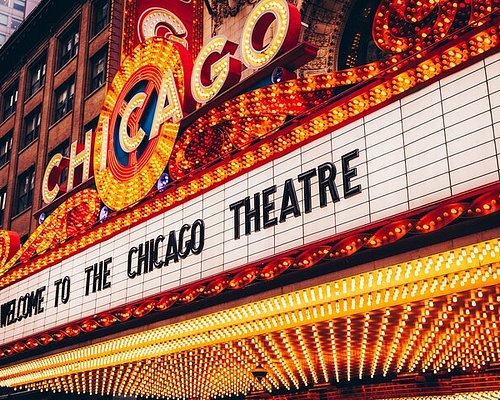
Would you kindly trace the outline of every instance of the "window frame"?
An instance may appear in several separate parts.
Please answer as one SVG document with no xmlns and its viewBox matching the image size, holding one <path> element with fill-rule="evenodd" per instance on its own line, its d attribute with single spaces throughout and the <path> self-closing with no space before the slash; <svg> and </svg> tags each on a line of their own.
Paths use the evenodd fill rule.
<svg viewBox="0 0 500 400">
<path fill-rule="evenodd" d="M 11 16 L 10 27 L 11 29 L 16 30 L 19 28 L 19 27 L 23 22 L 24 21 L 18 18 L 12 17 Z M 15 25 L 16 23 L 17 25 L 17 26 Z"/>
<path fill-rule="evenodd" d="M 9 16 L 3 13 L 0 13 L 1 18 L 2 16 L 2 21 L 4 16 L 5 18 L 5 23 L 1 22 L 0 21 L 0 26 L 8 27 L 9 25 Z"/>
<path fill-rule="evenodd" d="M 85 125 L 83 130 L 80 130 L 80 133 L 78 139 L 80 143 L 84 143 L 85 141 L 85 136 L 88 131 L 92 131 L 94 133 L 96 131 L 99 119 L 99 115 L 86 124 Z"/>
<path fill-rule="evenodd" d="M 23 6 L 22 10 L 21 8 L 16 8 L 16 0 L 14 0 L 12 4 L 12 8 L 18 11 L 20 11 L 24 13 L 26 10 L 26 1 L 24 0 L 19 0 L 17 1 L 21 1 L 23 2 Z"/>
<path fill-rule="evenodd" d="M 15 217 L 21 214 L 30 208 L 33 204 L 34 187 L 35 175 L 35 165 L 32 165 L 27 169 L 17 176 L 16 184 L 15 197 Z M 21 192 L 21 187 L 28 189 L 25 191 Z M 22 183 L 27 183 L 27 185 L 22 185 Z"/>
<path fill-rule="evenodd" d="M 18 80 L 11 85 L 7 89 L 2 97 L 2 119 L 3 121 L 7 119 L 14 114 L 15 114 L 19 95 L 18 88 Z M 7 101 L 14 104 L 10 104 L 8 108 L 6 107 Z M 12 103 L 12 98 L 14 99 Z"/>
<path fill-rule="evenodd" d="M 4 227 L 3 226 L 3 221 L 5 216 L 5 212 L 7 195 L 7 186 L 3 186 L 5 187 L 0 188 L 0 228 Z"/>
<path fill-rule="evenodd" d="M 25 118 L 24 123 L 23 134 L 21 140 L 21 150 L 29 146 L 29 145 L 37 140 L 40 134 L 41 120 L 42 113 L 41 112 L 41 105 L 34 108 Z M 28 131 L 31 124 L 31 121 L 35 121 L 35 119 L 38 120 L 38 124 L 35 125 L 32 130 Z"/>
<path fill-rule="evenodd" d="M 111 18 L 111 5 L 109 0 L 97 0 L 93 2 L 92 7 L 91 35 L 92 38 L 96 36 L 101 32 L 109 25 Z M 107 5 L 107 11 L 106 15 L 102 15 L 98 20 L 98 11 L 102 11 L 103 5 Z"/>
<path fill-rule="evenodd" d="M 106 83 L 107 67 L 108 50 L 107 46 L 105 46 L 99 50 L 90 58 L 89 79 L 89 84 L 88 88 L 89 94 L 92 93 L 101 87 Z M 103 70 L 99 73 L 94 76 L 94 68 L 99 64 L 94 62 L 101 59 L 101 55 L 103 60 Z M 99 79 L 100 74 L 103 76 Z M 98 85 L 95 81 L 99 81 Z"/>
<path fill-rule="evenodd" d="M 59 35 L 58 40 L 58 52 L 57 66 L 58 70 L 65 66 L 67 64 L 75 57 L 78 55 L 80 39 L 80 22 L 78 18 L 77 18 Z M 68 51 L 64 51 L 69 43 L 71 43 L 71 49 Z"/>
<path fill-rule="evenodd" d="M 34 94 L 45 85 L 46 72 L 47 68 L 47 57 L 46 52 L 39 57 L 29 66 L 28 71 L 28 97 L 30 97 Z M 33 82 L 33 77 L 35 72 L 40 75 L 37 81 Z"/>
<path fill-rule="evenodd" d="M 0 138 L 0 168 L 4 167 L 6 164 L 10 162 L 12 148 L 13 138 L 13 130 L 9 130 L 5 135 Z M 3 151 L 6 144 L 7 146 L 5 153 L 3 153 Z"/>
<path fill-rule="evenodd" d="M 57 122 L 73 111 L 74 104 L 75 88 L 75 75 L 73 75 L 60 85 L 54 92 L 54 104 L 53 123 Z M 63 102 L 59 103 L 59 96 L 63 94 L 66 91 L 66 98 Z"/>
</svg>

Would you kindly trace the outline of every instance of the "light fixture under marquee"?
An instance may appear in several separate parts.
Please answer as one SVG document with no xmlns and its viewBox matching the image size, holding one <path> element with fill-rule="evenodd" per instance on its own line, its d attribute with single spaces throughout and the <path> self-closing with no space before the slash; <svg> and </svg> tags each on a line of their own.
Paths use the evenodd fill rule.
<svg viewBox="0 0 500 400">
<path fill-rule="evenodd" d="M 261 364 L 268 372 L 268 378 L 263 382 L 267 391 L 282 389 L 295 390 L 331 382 L 363 382 L 367 379 L 407 373 L 428 373 L 432 375 L 460 369 L 482 372 L 488 364 L 500 362 L 500 341 L 498 337 L 498 309 L 500 272 L 498 239 L 469 245 L 388 266 L 209 314 L 108 340 L 9 366 L 0 368 L 0 383 L 13 387 L 79 393 L 142 396 L 174 396 L 209 398 L 217 396 L 247 394 L 256 384 L 251 371 Z"/>
</svg>

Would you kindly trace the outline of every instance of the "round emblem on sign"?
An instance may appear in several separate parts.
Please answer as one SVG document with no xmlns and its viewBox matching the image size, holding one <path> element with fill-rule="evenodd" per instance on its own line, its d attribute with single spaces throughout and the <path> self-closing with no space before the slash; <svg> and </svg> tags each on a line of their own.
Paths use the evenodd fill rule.
<svg viewBox="0 0 500 400">
<path fill-rule="evenodd" d="M 162 38 L 151 38 L 137 46 L 129 57 L 124 60 L 109 89 L 101 112 L 96 133 L 94 152 L 94 172 L 96 185 L 101 199 L 111 209 L 120 210 L 137 202 L 146 196 L 157 182 L 164 171 L 169 160 L 183 114 L 184 99 L 189 96 L 186 92 L 191 71 L 191 63 L 189 54 L 181 45 Z"/>
</svg>

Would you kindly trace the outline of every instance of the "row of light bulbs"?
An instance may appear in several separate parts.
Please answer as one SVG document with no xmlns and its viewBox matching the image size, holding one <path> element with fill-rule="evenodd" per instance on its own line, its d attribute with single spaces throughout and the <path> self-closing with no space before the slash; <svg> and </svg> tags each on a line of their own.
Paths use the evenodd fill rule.
<svg viewBox="0 0 500 400">
<path fill-rule="evenodd" d="M 87 393 L 114 393 L 129 395 L 157 394 L 168 398 L 173 392 L 190 394 L 194 386 L 201 398 L 212 398 L 214 393 L 247 393 L 260 385 L 252 378 L 251 370 L 261 364 L 270 372 L 263 385 L 268 391 L 279 388 L 296 389 L 333 380 L 339 382 L 404 372 L 439 372 L 457 369 L 481 370 L 490 363 L 500 361 L 500 351 L 498 321 L 500 298 L 500 288 L 495 286 L 500 281 L 499 240 L 492 240 L 398 264 L 197 318 L 115 339 L 0 369 L 0 383 L 7 386 Z M 211 383 L 205 380 L 210 365 L 228 373 Z M 179 375 L 190 377 L 189 384 L 183 382 Z M 157 380 L 158 370 L 165 379 Z"/>
</svg>

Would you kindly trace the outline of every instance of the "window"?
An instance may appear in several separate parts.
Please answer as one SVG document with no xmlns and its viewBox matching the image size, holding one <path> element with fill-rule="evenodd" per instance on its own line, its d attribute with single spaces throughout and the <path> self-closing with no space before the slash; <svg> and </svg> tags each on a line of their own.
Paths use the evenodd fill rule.
<svg viewBox="0 0 500 400">
<path fill-rule="evenodd" d="M 9 25 L 8 24 L 8 16 L 4 14 L 1 14 L 0 12 L 0 25 L 5 26 Z"/>
<path fill-rule="evenodd" d="M 25 11 L 26 3 L 25 5 L 26 1 L 24 0 L 14 0 L 13 3 L 13 8 L 20 11 L 24 12 Z"/>
<path fill-rule="evenodd" d="M 74 80 L 74 76 L 65 82 L 56 90 L 55 95 L 55 107 L 54 122 L 56 122 L 60 119 L 67 114 L 72 111 L 73 107 L 74 93 L 75 89 Z"/>
<path fill-rule="evenodd" d="M 19 19 L 13 17 L 11 20 L 11 25 L 10 23 L 11 28 L 15 30 L 16 29 L 20 26 L 23 21 Z"/>
<path fill-rule="evenodd" d="M 70 143 L 69 139 L 68 139 L 59 144 L 58 146 L 48 153 L 48 157 L 47 164 L 52 158 L 55 154 L 60 154 L 64 157 L 69 158 L 70 154 Z M 68 169 L 66 168 L 64 169 L 63 169 L 60 175 L 58 184 L 60 185 L 64 184 L 67 180 L 68 174 Z"/>
<path fill-rule="evenodd" d="M 107 52 L 107 48 L 102 49 L 91 58 L 90 79 L 90 92 L 92 92 L 104 84 L 106 76 Z"/>
<path fill-rule="evenodd" d="M 79 26 L 78 22 L 75 22 L 60 36 L 59 41 L 59 57 L 58 64 L 59 68 L 66 64 L 72 58 L 77 55 L 78 51 L 79 35 Z"/>
<path fill-rule="evenodd" d="M 93 5 L 92 32 L 92 36 L 94 36 L 98 33 L 102 31 L 109 23 L 110 19 L 110 9 L 109 0 L 97 0 Z"/>
<path fill-rule="evenodd" d="M 2 34 L 0 34 L 0 46 L 4 44 L 6 40 L 6 35 Z"/>
<path fill-rule="evenodd" d="M 0 227 L 4 226 L 3 225 L 3 221 L 6 203 L 7 193 L 7 189 L 6 187 L 2 187 L 4 188 L 0 189 Z"/>
<path fill-rule="evenodd" d="M 40 130 L 41 116 L 41 110 L 39 106 L 27 116 L 25 120 L 24 135 L 21 142 L 21 149 L 26 147 L 38 138 Z"/>
<path fill-rule="evenodd" d="M 15 84 L 8 89 L 6 91 L 3 97 L 3 119 L 7 118 L 15 112 L 15 110 L 17 103 L 18 96 L 17 81 Z"/>
<path fill-rule="evenodd" d="M 45 81 L 46 69 L 46 56 L 44 55 L 39 59 L 33 63 L 29 70 L 29 80 L 28 84 L 29 86 L 28 90 L 30 96 L 36 92 L 40 88 L 44 85 Z"/>
<path fill-rule="evenodd" d="M 33 166 L 21 174 L 18 178 L 16 189 L 15 208 L 15 214 L 17 215 L 24 211 L 32 206 L 33 197 L 35 170 Z"/>
<path fill-rule="evenodd" d="M 12 146 L 12 138 L 13 136 L 12 131 L 10 131 L 0 139 L 0 167 L 4 166 L 4 165 L 10 161 L 10 157 Z"/>
</svg>

